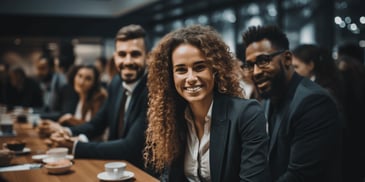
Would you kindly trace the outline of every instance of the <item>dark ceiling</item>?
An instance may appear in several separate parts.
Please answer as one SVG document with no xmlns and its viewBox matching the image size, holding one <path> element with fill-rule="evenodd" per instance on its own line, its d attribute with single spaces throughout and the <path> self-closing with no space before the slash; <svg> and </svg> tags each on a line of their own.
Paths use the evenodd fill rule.
<svg viewBox="0 0 365 182">
<path fill-rule="evenodd" d="M 88 15 L 71 13 L 66 11 L 61 14 L 52 14 L 50 11 L 44 14 L 34 13 L 22 14 L 16 13 L 2 12 L 0 7 L 0 22 L 2 22 L 2 27 L 0 30 L 0 36 L 4 37 L 31 36 L 46 36 L 57 37 L 80 36 L 112 37 L 119 28 L 124 25 L 133 23 L 137 24 L 141 24 L 147 28 L 147 29 L 157 22 L 161 23 L 162 22 L 180 18 L 210 10 L 220 8 L 231 5 L 235 3 L 241 3 L 244 1 L 234 0 L 202 0 L 198 1 L 194 0 L 157 0 L 151 1 L 145 0 L 138 7 L 123 13 L 116 14 L 111 12 L 111 15 L 98 15 L 96 12 L 94 15 L 90 13 Z M 91 1 L 108 2 L 114 0 L 83 0 L 86 2 Z M 50 1 L 48 0 L 35 0 L 38 1 Z M 176 9 L 180 9 L 182 11 L 176 11 Z M 13 0 L 4 0 L 8 2 Z M 133 2 L 137 0 L 129 0 Z"/>
<path fill-rule="evenodd" d="M 64 0 L 60 1 L 48 0 L 31 0 L 32 3 L 24 4 L 24 0 L 1 0 L 0 5 L 0 20 L 1 24 L 0 33 L 0 42 L 9 39 L 28 37 L 67 37 L 71 38 L 76 37 L 87 37 L 112 38 L 117 30 L 122 26 L 133 23 L 142 25 L 147 29 L 152 29 L 154 25 L 170 21 L 176 19 L 181 19 L 195 14 L 199 14 L 234 5 L 238 5 L 256 1 L 250 0 Z M 351 11 L 361 13 L 365 3 L 365 0 L 334 0 L 338 5 L 342 2 L 351 2 L 352 6 Z M 283 0 L 277 0 L 286 3 L 295 1 Z M 295 27 L 295 22 L 290 22 L 290 25 Z"/>
</svg>

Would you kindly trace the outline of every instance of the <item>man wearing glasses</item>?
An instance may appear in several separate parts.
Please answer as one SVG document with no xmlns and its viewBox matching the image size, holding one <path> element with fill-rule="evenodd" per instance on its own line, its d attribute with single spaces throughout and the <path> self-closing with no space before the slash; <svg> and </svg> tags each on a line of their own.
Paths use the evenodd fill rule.
<svg viewBox="0 0 365 182">
<path fill-rule="evenodd" d="M 257 27 L 250 27 L 243 35 L 243 41 L 246 47 L 246 60 L 243 66 L 244 69 L 252 72 L 254 82 L 262 99 L 268 122 L 268 132 L 270 136 L 269 153 L 269 161 L 272 181 L 284 181 L 288 182 L 301 181 L 307 182 L 342 181 L 341 176 L 341 158 L 342 128 L 335 102 L 332 98 L 323 88 L 311 81 L 296 74 L 292 66 L 292 54 L 289 50 L 289 42 L 285 34 L 278 28 L 274 26 Z"/>
</svg>

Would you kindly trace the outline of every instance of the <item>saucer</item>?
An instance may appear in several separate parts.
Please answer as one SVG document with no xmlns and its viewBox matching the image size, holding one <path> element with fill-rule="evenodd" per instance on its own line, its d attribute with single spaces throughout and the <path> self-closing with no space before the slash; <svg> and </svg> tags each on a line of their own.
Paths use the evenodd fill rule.
<svg viewBox="0 0 365 182">
<path fill-rule="evenodd" d="M 26 154 L 31 152 L 31 149 L 26 147 L 21 151 L 15 151 L 13 152 L 17 155 Z"/>
<path fill-rule="evenodd" d="M 36 160 L 38 159 L 36 158 L 41 158 L 39 159 L 38 160 L 43 162 L 46 163 L 57 162 L 55 161 L 61 160 L 56 158 L 51 158 L 46 155 L 42 155 L 36 156 L 38 155 L 34 156 L 33 155 L 32 159 Z M 68 155 L 67 154 L 66 159 L 73 160 L 74 158 L 74 156 L 72 155 Z M 33 158 L 35 157 L 36 159 Z"/>
<path fill-rule="evenodd" d="M 134 173 L 130 171 L 125 170 L 123 174 L 125 174 L 121 177 L 116 179 L 117 178 L 113 178 L 109 176 L 108 176 L 106 172 L 102 172 L 97 175 L 98 179 L 105 181 L 120 181 L 129 179 L 134 177 Z"/>
<path fill-rule="evenodd" d="M 33 154 L 32 159 L 37 162 L 42 162 L 42 160 L 47 158 L 48 156 L 45 154 L 40 154 L 36 155 L 34 155 Z M 66 159 L 73 160 L 74 158 L 74 156 L 72 155 L 68 155 L 67 154 Z"/>
</svg>

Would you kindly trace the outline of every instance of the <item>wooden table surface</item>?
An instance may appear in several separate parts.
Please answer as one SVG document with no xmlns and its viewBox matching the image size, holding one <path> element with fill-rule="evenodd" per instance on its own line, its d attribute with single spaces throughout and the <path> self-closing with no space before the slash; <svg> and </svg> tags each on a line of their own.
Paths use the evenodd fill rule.
<svg viewBox="0 0 365 182">
<path fill-rule="evenodd" d="M 70 172 L 63 174 L 54 175 L 52 174 L 48 174 L 46 168 L 35 169 L 23 171 L 4 172 L 0 172 L 0 182 L 56 182 L 95 182 L 102 181 L 97 178 L 98 174 L 104 171 L 104 164 L 108 162 L 113 162 L 119 160 L 108 160 L 86 159 L 74 159 L 74 164 L 71 168 Z M 11 164 L 12 165 L 30 163 L 37 163 L 32 160 L 31 156 L 38 154 L 44 154 L 48 149 L 43 140 L 39 138 L 37 133 L 35 129 L 34 130 L 30 124 L 22 124 L 16 123 L 14 126 L 16 132 L 17 132 L 15 137 L 0 137 L 0 142 L 1 146 L 8 141 L 15 139 L 19 139 L 23 140 L 27 143 L 26 147 L 30 148 L 31 152 L 27 154 L 17 155 L 12 159 Z M 158 180 L 142 170 L 134 166 L 126 161 L 122 161 L 127 163 L 127 168 L 125 169 L 134 173 L 134 178 L 128 180 L 128 181 L 141 182 L 154 182 Z"/>
</svg>

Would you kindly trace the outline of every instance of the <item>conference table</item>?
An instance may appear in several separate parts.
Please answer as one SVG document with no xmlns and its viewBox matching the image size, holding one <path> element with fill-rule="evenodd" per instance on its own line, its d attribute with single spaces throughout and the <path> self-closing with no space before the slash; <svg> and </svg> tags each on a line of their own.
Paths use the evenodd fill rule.
<svg viewBox="0 0 365 182">
<path fill-rule="evenodd" d="M 104 164 L 110 162 L 126 162 L 127 164 L 126 170 L 134 173 L 134 177 L 125 181 L 142 182 L 153 182 L 158 181 L 157 179 L 126 161 L 120 160 L 111 160 L 89 159 L 73 159 L 74 165 L 72 166 L 70 171 L 64 174 L 49 174 L 46 168 L 42 167 L 40 168 L 27 170 L 6 172 L 0 172 L 0 182 L 71 182 L 92 182 L 105 181 L 98 178 L 98 174 L 104 171 Z M 16 133 L 15 136 L 0 137 L 0 145 L 3 146 L 3 143 L 16 139 L 22 140 L 26 142 L 26 147 L 28 151 L 18 154 L 13 158 L 10 165 L 17 165 L 29 163 L 37 163 L 32 158 L 33 155 L 41 154 L 45 154 L 49 148 L 39 136 L 35 128 L 30 123 L 20 123 L 14 122 L 14 129 Z"/>
</svg>

